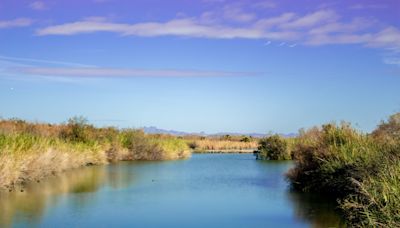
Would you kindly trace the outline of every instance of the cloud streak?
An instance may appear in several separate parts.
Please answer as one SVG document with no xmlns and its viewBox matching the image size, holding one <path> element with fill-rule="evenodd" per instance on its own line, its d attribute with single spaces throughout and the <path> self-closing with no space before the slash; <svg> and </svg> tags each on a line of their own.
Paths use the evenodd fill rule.
<svg viewBox="0 0 400 228">
<path fill-rule="evenodd" d="M 3 29 L 17 27 L 23 27 L 30 26 L 33 22 L 34 21 L 28 18 L 18 18 L 16 19 L 10 20 L 6 20 L 0 21 L 0 29 Z"/>
<path fill-rule="evenodd" d="M 202 38 L 230 39 L 239 38 L 250 39 L 273 38 L 280 38 L 291 39 L 295 34 L 291 32 L 281 32 L 271 31 L 271 32 L 256 28 L 238 28 L 220 25 L 208 25 L 202 24 L 191 18 L 187 18 L 183 19 L 176 19 L 165 22 L 151 22 L 132 24 L 126 24 L 87 20 L 47 27 L 48 28 L 39 29 L 35 34 L 40 36 L 51 35 L 72 35 L 99 32 L 111 32 L 126 36 L 157 37 L 160 36 L 176 36 Z"/>
<path fill-rule="evenodd" d="M 199 18 L 192 17 L 188 18 L 173 19 L 165 22 L 147 22 L 131 24 L 110 22 L 103 18 L 87 18 L 83 20 L 74 22 L 55 25 L 36 30 L 36 35 L 40 36 L 57 35 L 69 35 L 86 34 L 100 32 L 105 32 L 116 33 L 123 36 L 139 36 L 144 37 L 175 36 L 199 38 L 222 39 L 233 39 L 237 38 L 246 39 L 267 39 L 285 41 L 296 41 L 300 43 L 311 45 L 340 44 L 352 44 L 357 43 L 372 47 L 399 48 L 400 44 L 399 33 L 398 29 L 394 27 L 387 27 L 380 31 L 370 32 L 362 31 L 370 26 L 371 22 L 362 18 L 356 18 L 349 22 L 345 22 L 339 21 L 340 16 L 332 10 L 321 10 L 304 15 L 299 15 L 289 12 L 273 17 L 259 19 L 242 26 L 235 26 L 213 21 L 205 23 Z"/>
<path fill-rule="evenodd" d="M 6 56 L 0 55 L 0 60 L 4 60 L 9 61 L 16 62 L 16 64 L 27 63 L 40 63 L 56 65 L 68 66 L 75 67 L 96 67 L 93 65 L 91 65 L 76 63 L 61 61 L 44 60 L 40 59 L 25 58 Z"/>
<path fill-rule="evenodd" d="M 384 26 L 376 21 L 364 18 L 353 18 L 346 20 L 333 10 L 323 9 L 300 15 L 293 12 L 284 12 L 279 15 L 259 18 L 257 14 L 249 12 L 237 5 L 231 4 L 221 8 L 220 17 L 217 11 L 208 11 L 203 13 L 198 17 L 190 17 L 176 18 L 165 21 L 154 21 L 135 23 L 119 23 L 110 21 L 105 18 L 88 18 L 78 21 L 50 26 L 36 30 L 36 36 L 64 35 L 68 36 L 101 32 L 114 33 L 123 36 L 154 37 L 167 36 L 216 39 L 265 39 L 275 41 L 315 46 L 337 44 L 356 44 L 371 48 L 379 48 L 391 52 L 400 53 L 400 30 L 392 26 Z"/>
<path fill-rule="evenodd" d="M 251 72 L 240 72 L 218 71 L 210 71 L 188 70 L 155 70 L 137 69 L 115 68 L 102 68 L 98 67 L 94 68 L 60 68 L 38 67 L 24 67 L 22 68 L 16 68 L 8 69 L 13 72 L 25 75 L 39 76 L 62 77 L 100 77 L 104 78 L 115 77 L 232 77 L 255 76 L 259 75 L 259 73 Z"/>
</svg>

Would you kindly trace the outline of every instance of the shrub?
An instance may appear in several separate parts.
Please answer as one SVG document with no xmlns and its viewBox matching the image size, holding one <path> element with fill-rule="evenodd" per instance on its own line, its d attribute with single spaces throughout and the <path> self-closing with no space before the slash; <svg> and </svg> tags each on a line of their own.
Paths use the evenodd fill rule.
<svg viewBox="0 0 400 228">
<path fill-rule="evenodd" d="M 332 197 L 336 198 L 352 226 L 389 227 L 400 227 L 400 141 L 398 137 L 400 122 L 400 115 L 396 114 L 390 117 L 387 122 L 382 122 L 374 132 L 369 135 L 361 133 L 353 129 L 349 124 L 343 123 L 339 126 L 332 124 L 324 125 L 320 128 L 315 128 L 301 132 L 294 147 L 295 167 L 288 172 L 287 176 L 294 188 L 307 192 L 323 192 Z"/>
<path fill-rule="evenodd" d="M 371 135 L 376 139 L 384 142 L 390 144 L 395 144 L 400 141 L 400 113 L 396 113 L 396 114 L 390 116 L 388 120 L 389 121 L 382 121 L 380 125 L 373 131 Z"/>
<path fill-rule="evenodd" d="M 81 116 L 79 117 L 75 117 L 71 118 L 68 120 L 68 124 L 60 131 L 60 138 L 65 140 L 66 141 L 75 142 L 80 143 L 78 142 L 85 143 L 89 141 L 88 127 L 89 128 L 90 127 L 86 118 L 85 118 Z"/>
<path fill-rule="evenodd" d="M 367 165 L 369 156 L 375 152 L 373 144 L 366 136 L 352 129 L 348 123 L 343 123 L 339 126 L 332 124 L 323 125 L 322 128 L 314 128 L 309 131 L 300 134 L 298 142 L 295 146 L 293 152 L 296 165 L 287 175 L 293 187 L 303 191 L 310 191 L 327 192 L 334 195 L 345 195 L 354 192 L 355 187 L 350 178 L 360 180 L 364 174 L 363 171 Z"/>
<path fill-rule="evenodd" d="M 232 136 L 228 134 L 224 135 L 219 138 L 222 140 L 232 140 Z"/>
<path fill-rule="evenodd" d="M 289 153 L 287 142 L 281 136 L 277 135 L 273 135 L 268 137 L 267 137 L 260 140 L 259 143 L 258 151 L 257 155 L 257 159 L 264 160 L 287 160 L 291 159 L 290 152 Z"/>
<path fill-rule="evenodd" d="M 139 130 L 126 130 L 121 133 L 120 137 L 120 141 L 122 145 L 122 147 L 128 149 L 129 153 L 127 157 L 123 160 L 160 160 L 162 157 L 162 152 L 155 144 L 150 142 L 146 137 L 143 131 Z"/>
<path fill-rule="evenodd" d="M 199 145 L 195 142 L 197 141 L 190 141 L 192 142 L 188 142 L 188 145 L 190 149 L 195 150 L 198 146 Z"/>
<path fill-rule="evenodd" d="M 250 138 L 246 136 L 243 136 L 241 140 L 240 138 L 240 142 L 250 142 Z"/>
</svg>

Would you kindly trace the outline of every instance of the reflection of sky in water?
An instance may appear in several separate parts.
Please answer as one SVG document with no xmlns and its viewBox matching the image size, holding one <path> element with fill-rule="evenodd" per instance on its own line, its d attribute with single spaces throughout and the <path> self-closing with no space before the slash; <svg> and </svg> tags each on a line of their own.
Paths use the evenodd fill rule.
<svg viewBox="0 0 400 228">
<path fill-rule="evenodd" d="M 211 226 L 248 227 L 282 226 L 286 227 L 331 226 L 338 226 L 339 218 L 332 211 L 332 205 L 318 199 L 288 192 L 283 176 L 292 163 L 266 162 L 255 161 L 250 154 L 212 155 L 205 155 L 194 155 L 190 160 L 161 162 L 124 162 L 107 166 L 89 167 L 68 172 L 28 186 L 25 192 L 6 193 L 1 195 L 0 225 L 62 227 L 91 226 L 95 227 L 130 226 L 152 227 L 157 226 L 187 226 L 196 227 Z"/>
</svg>

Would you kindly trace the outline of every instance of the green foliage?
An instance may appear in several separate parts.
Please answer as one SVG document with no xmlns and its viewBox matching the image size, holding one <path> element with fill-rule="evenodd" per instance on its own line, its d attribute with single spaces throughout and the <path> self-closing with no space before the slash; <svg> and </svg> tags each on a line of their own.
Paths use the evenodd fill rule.
<svg viewBox="0 0 400 228">
<path fill-rule="evenodd" d="M 155 135 L 151 137 L 145 135 L 143 131 L 139 130 L 126 130 L 120 133 L 120 140 L 123 147 L 129 150 L 128 160 L 159 160 L 172 159 L 181 157 L 185 157 L 189 149 L 185 141 L 181 139 L 168 137 L 164 137 L 164 138 L 159 135 Z"/>
<path fill-rule="evenodd" d="M 189 144 L 188 145 L 190 149 L 195 150 L 198 146 L 199 145 L 195 142 L 197 141 L 191 141 L 187 143 Z"/>
<path fill-rule="evenodd" d="M 219 138 L 222 140 L 232 140 L 232 136 L 228 134 L 226 135 L 224 135 Z"/>
<path fill-rule="evenodd" d="M 290 160 L 291 158 L 287 143 L 281 136 L 277 135 L 273 135 L 268 137 L 267 137 L 260 140 L 259 143 L 258 151 L 257 155 L 257 159 L 264 160 Z"/>
<path fill-rule="evenodd" d="M 60 131 L 60 138 L 64 139 L 66 141 L 81 143 L 85 143 L 89 141 L 89 135 L 88 130 L 91 126 L 88 123 L 87 119 L 81 116 L 77 117 L 69 118 L 68 123 L 64 129 Z"/>
<path fill-rule="evenodd" d="M 299 190 L 309 192 L 323 192 L 330 196 L 335 197 L 340 201 L 340 206 L 344 211 L 351 225 L 378 227 L 400 227 L 400 141 L 398 137 L 400 122 L 400 115 L 396 114 L 390 117 L 387 122 L 382 122 L 370 136 L 354 130 L 347 122 L 338 126 L 333 124 L 324 125 L 320 128 L 313 128 L 307 131 L 302 131 L 296 141 L 293 151 L 296 162 L 295 166 L 287 175 L 293 187 Z"/>
<path fill-rule="evenodd" d="M 400 142 L 400 113 L 396 113 L 396 114 L 390 116 L 388 120 L 389 121 L 382 121 L 382 122 L 372 133 L 372 137 L 373 137 L 386 143 L 391 144 L 396 144 L 399 140 Z"/>
<path fill-rule="evenodd" d="M 239 140 L 242 142 L 250 142 L 251 141 L 249 137 L 245 136 L 244 136 Z"/>
</svg>

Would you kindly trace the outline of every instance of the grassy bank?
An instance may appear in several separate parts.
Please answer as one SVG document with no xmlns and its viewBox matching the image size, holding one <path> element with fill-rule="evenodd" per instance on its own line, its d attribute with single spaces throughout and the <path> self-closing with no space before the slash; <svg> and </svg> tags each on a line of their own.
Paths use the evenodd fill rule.
<svg viewBox="0 0 400 228">
<path fill-rule="evenodd" d="M 300 132 L 292 151 L 296 166 L 286 174 L 293 188 L 305 192 L 319 192 L 337 199 L 349 222 L 352 226 L 391 227 L 400 227 L 400 113 L 390 117 L 388 121 L 382 123 L 370 134 L 359 132 L 346 123 L 340 125 L 330 124 Z"/>
<path fill-rule="evenodd" d="M 147 135 L 139 130 L 125 129 L 121 130 L 113 128 L 97 128 L 87 123 L 86 119 L 80 118 L 72 118 L 65 124 L 58 125 L 35 123 L 31 123 L 20 120 L 0 120 L 0 188 L 12 190 L 17 186 L 21 186 L 30 181 L 36 181 L 46 176 L 64 171 L 65 170 L 88 165 L 106 164 L 110 162 L 115 162 L 125 160 L 160 160 L 183 159 L 190 156 L 190 151 L 185 141 L 175 138 L 159 138 Z"/>
<path fill-rule="evenodd" d="M 225 136 L 217 137 L 187 136 L 184 137 L 188 145 L 194 152 L 199 153 L 227 153 L 238 152 L 242 151 L 244 153 L 252 153 L 255 148 L 256 150 L 258 143 L 258 139 L 250 137 L 244 136 L 237 136 L 223 135 Z"/>
</svg>

